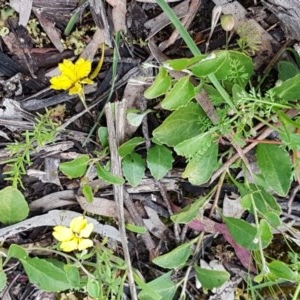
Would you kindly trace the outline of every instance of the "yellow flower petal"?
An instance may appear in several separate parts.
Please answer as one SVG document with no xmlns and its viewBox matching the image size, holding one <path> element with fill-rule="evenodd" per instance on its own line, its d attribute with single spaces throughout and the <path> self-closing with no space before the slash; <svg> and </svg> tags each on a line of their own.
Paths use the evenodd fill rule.
<svg viewBox="0 0 300 300">
<path fill-rule="evenodd" d="M 55 226 L 53 229 L 53 233 L 52 233 L 55 239 L 61 242 L 69 241 L 74 238 L 74 234 L 70 228 L 63 226 Z"/>
<path fill-rule="evenodd" d="M 60 248 L 65 252 L 70 252 L 78 249 L 78 240 L 79 239 L 75 238 L 70 241 L 63 242 L 60 244 Z"/>
<path fill-rule="evenodd" d="M 72 231 L 79 234 L 81 231 L 81 230 L 85 228 L 87 224 L 87 219 L 82 216 L 81 216 L 74 218 L 70 223 L 70 227 Z"/>
<path fill-rule="evenodd" d="M 64 59 L 62 64 L 61 62 L 58 67 L 62 74 L 63 75 L 67 77 L 74 83 L 77 81 L 78 81 L 76 69 L 75 65 L 69 60 Z"/>
<path fill-rule="evenodd" d="M 88 223 L 80 232 L 79 236 L 81 237 L 79 238 L 88 238 L 91 234 L 94 228 L 94 224 L 90 223 Z"/>
<path fill-rule="evenodd" d="M 77 94 L 80 95 L 83 93 L 83 88 L 81 84 L 77 82 L 69 91 L 69 95 Z"/>
<path fill-rule="evenodd" d="M 78 248 L 79 251 L 81 251 L 93 246 L 93 241 L 89 239 L 79 239 Z"/>
<path fill-rule="evenodd" d="M 87 60 L 85 60 L 82 58 L 79 58 L 75 64 L 75 67 L 77 76 L 77 80 L 79 80 L 88 76 L 88 75 L 91 71 L 91 61 Z"/>
<path fill-rule="evenodd" d="M 79 82 L 82 84 L 92 84 L 95 82 L 90 79 L 86 77 L 86 78 L 80 80 Z"/>
<path fill-rule="evenodd" d="M 58 75 L 60 76 L 56 76 L 50 79 L 51 86 L 49 87 L 56 90 L 60 90 L 61 89 L 66 90 L 70 88 L 73 84 L 73 83 L 69 78 L 64 75 Z"/>
</svg>

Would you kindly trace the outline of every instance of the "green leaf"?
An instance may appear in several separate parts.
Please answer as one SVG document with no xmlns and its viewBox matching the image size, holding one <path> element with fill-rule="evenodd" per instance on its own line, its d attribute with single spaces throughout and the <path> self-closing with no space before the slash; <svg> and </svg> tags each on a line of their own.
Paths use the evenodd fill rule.
<svg viewBox="0 0 300 300">
<path fill-rule="evenodd" d="M 256 228 L 247 222 L 243 220 L 229 217 L 223 217 L 229 232 L 232 237 L 236 243 L 245 248 L 251 250 L 257 250 L 259 249 L 259 245 L 257 236 L 258 232 Z"/>
<path fill-rule="evenodd" d="M 228 76 L 230 77 L 234 77 L 234 79 L 230 78 L 227 78 L 227 80 L 238 84 L 243 88 L 247 85 L 254 71 L 254 65 L 251 57 L 240 51 L 236 51 L 230 50 L 229 52 L 228 50 L 230 61 L 230 66 L 228 70 Z M 231 73 L 234 72 L 234 74 Z"/>
<path fill-rule="evenodd" d="M 8 251 L 8 258 L 10 258 L 25 259 L 28 257 L 28 254 L 26 250 L 22 247 L 18 245 L 14 244 L 11 244 Z"/>
<path fill-rule="evenodd" d="M 270 188 L 274 191 L 281 196 L 286 196 L 290 188 L 292 180 L 292 164 L 288 154 L 286 150 L 278 145 L 270 144 L 259 144 L 256 149 L 257 162 L 264 180 L 266 183 L 266 189 Z"/>
<path fill-rule="evenodd" d="M 141 113 L 132 112 L 132 111 L 127 113 L 127 120 L 129 124 L 136 127 L 140 126 L 143 120 L 146 115 L 153 111 L 149 109 Z"/>
<path fill-rule="evenodd" d="M 156 77 L 152 85 L 145 91 L 144 96 L 145 98 L 150 99 L 154 99 L 166 93 L 170 87 L 171 85 L 171 79 L 166 69 L 162 67 L 159 70 L 159 72 Z"/>
<path fill-rule="evenodd" d="M 16 188 L 12 186 L 8 186 L 0 191 L 0 222 L 7 224 L 11 224 L 16 223 L 24 219 L 28 216 L 29 211 L 29 207 L 22 193 Z"/>
<path fill-rule="evenodd" d="M 92 203 L 94 199 L 94 196 L 93 191 L 91 186 L 87 184 L 85 184 L 82 188 L 82 192 L 87 201 L 87 202 Z"/>
<path fill-rule="evenodd" d="M 206 91 L 209 96 L 209 98 L 211 101 L 213 105 L 218 106 L 223 104 L 224 103 L 224 99 L 216 88 L 211 85 L 204 83 L 203 85 L 203 89 Z"/>
<path fill-rule="evenodd" d="M 153 131 L 154 138 L 160 142 L 169 146 L 174 146 L 185 140 L 193 137 L 198 135 L 208 127 L 203 127 L 203 120 L 208 120 L 206 115 L 198 104 L 190 102 L 187 106 L 181 107 L 166 118 L 164 122 L 158 127 Z"/>
<path fill-rule="evenodd" d="M 60 171 L 65 175 L 72 179 L 80 177 L 84 175 L 87 169 L 88 163 L 89 163 L 89 159 L 88 155 L 82 155 L 73 160 L 68 162 L 61 163 L 59 166 Z"/>
<path fill-rule="evenodd" d="M 171 220 L 175 223 L 182 224 L 186 224 L 190 222 L 196 217 L 199 215 L 199 210 L 208 200 L 208 198 L 206 197 L 202 197 L 198 199 L 195 202 L 185 207 L 177 213 L 171 216 Z"/>
<path fill-rule="evenodd" d="M 281 85 L 275 87 L 270 90 L 276 95 L 278 99 L 287 101 L 291 101 L 296 100 L 300 98 L 300 91 L 299 87 L 300 79 L 300 74 L 297 74 L 297 75 L 281 83 Z"/>
<path fill-rule="evenodd" d="M 276 213 L 272 211 L 266 213 L 265 212 L 264 217 L 273 228 L 277 228 L 278 226 L 282 225 L 282 222 L 280 218 L 280 214 Z"/>
<path fill-rule="evenodd" d="M 100 286 L 98 281 L 94 279 L 90 278 L 89 279 L 87 285 L 87 291 L 89 295 L 90 296 L 94 298 L 98 299 L 98 298 L 100 294 Z"/>
<path fill-rule="evenodd" d="M 271 273 L 272 273 L 278 278 L 279 278 L 294 282 L 297 280 L 297 274 L 290 269 L 288 265 L 281 261 L 276 260 L 268 264 L 268 267 Z"/>
<path fill-rule="evenodd" d="M 64 271 L 66 272 L 66 276 L 70 284 L 75 288 L 79 288 L 80 286 L 80 276 L 78 267 L 77 267 L 73 265 L 67 264 L 65 265 L 64 266 Z"/>
<path fill-rule="evenodd" d="M 128 155 L 123 159 L 122 164 L 122 168 L 124 176 L 131 186 L 137 186 L 141 181 L 144 176 L 145 172 L 145 162 L 143 158 L 138 154 L 137 153 L 133 153 L 129 155 Z"/>
<path fill-rule="evenodd" d="M 96 169 L 98 177 L 108 183 L 117 185 L 124 184 L 125 180 L 124 179 L 114 175 L 110 172 L 105 169 L 102 165 L 98 164 L 96 164 Z"/>
<path fill-rule="evenodd" d="M 182 106 L 186 105 L 192 100 L 196 93 L 193 85 L 190 81 L 190 76 L 186 76 L 179 79 L 172 88 L 166 95 L 165 97 L 161 103 L 162 108 L 169 110 L 175 110 Z"/>
<path fill-rule="evenodd" d="M 132 232 L 140 234 L 144 234 L 148 231 L 147 230 L 145 227 L 141 226 L 137 226 L 133 224 L 129 223 L 127 224 L 126 225 L 126 229 L 127 229 Z"/>
<path fill-rule="evenodd" d="M 208 132 L 204 133 L 183 141 L 175 146 L 174 149 L 178 155 L 180 155 L 188 158 L 192 157 L 196 154 L 199 155 L 203 155 L 211 145 L 215 137 L 209 130 Z"/>
<path fill-rule="evenodd" d="M 198 267 L 200 266 L 194 265 L 194 267 L 196 274 L 197 278 L 200 282 L 203 288 L 211 290 L 211 289 L 220 287 L 221 286 L 229 280 L 230 276 L 229 272 L 218 270 L 214 270 Z"/>
<path fill-rule="evenodd" d="M 108 131 L 107 127 L 101 127 L 103 126 L 99 127 L 98 132 L 98 137 L 103 148 L 108 147 Z"/>
<path fill-rule="evenodd" d="M 123 158 L 127 155 L 131 154 L 134 151 L 135 147 L 144 143 L 144 139 L 141 137 L 135 137 L 131 139 L 122 144 L 118 149 L 118 154 Z"/>
<path fill-rule="evenodd" d="M 261 239 L 262 247 L 263 249 L 267 247 L 271 242 L 273 238 L 273 235 L 270 226 L 267 222 L 267 221 L 263 219 L 259 221 L 261 222 L 260 223 L 258 227 L 258 234 Z"/>
<path fill-rule="evenodd" d="M 215 51 L 199 62 L 195 64 L 190 67 L 189 68 L 193 74 L 197 77 L 205 77 L 213 73 L 217 73 L 220 68 L 222 68 L 222 65 L 226 63 L 228 64 L 229 62 L 228 57 L 229 59 L 228 51 L 224 50 L 222 51 Z M 229 65 L 227 65 L 223 68 L 228 74 L 229 66 Z"/>
<path fill-rule="evenodd" d="M 168 171 L 172 169 L 172 164 L 174 160 L 172 154 L 172 152 L 167 148 L 164 146 L 156 145 L 154 146 L 148 150 L 147 155 L 147 165 L 153 177 L 157 180 L 159 180 L 165 176 Z"/>
<path fill-rule="evenodd" d="M 20 259 L 21 262 L 29 279 L 30 283 L 36 284 L 39 288 L 45 291 L 54 292 L 62 291 L 70 289 L 72 287 L 68 280 L 62 264 L 62 267 L 59 267 L 60 264 L 54 264 L 44 259 L 36 258 L 38 257 L 30 258 L 29 257 L 25 259 Z"/>
<path fill-rule="evenodd" d="M 166 300 L 173 300 L 175 295 L 176 291 L 177 288 L 175 284 L 171 279 L 171 277 L 172 271 L 170 271 L 147 283 L 146 283 L 144 287 L 140 286 L 143 290 L 139 293 L 138 298 L 141 300 L 151 300 L 149 299 L 157 300 L 161 299 Z"/>
<path fill-rule="evenodd" d="M 143 282 L 145 281 L 141 279 L 138 274 L 134 272 L 133 274 L 135 282 L 137 283 L 138 287 L 142 290 L 139 294 L 138 300 L 139 298 L 139 300 L 143 299 L 148 300 L 152 299 L 156 300 L 161 300 L 162 298 L 156 291 L 154 286 L 154 289 L 148 286 L 150 285 L 147 284 L 151 284 L 151 282 L 147 283 Z M 163 277 L 165 275 L 164 273 Z M 171 273 L 170 271 L 169 273 Z M 168 274 L 167 272 L 166 274 Z"/>
<path fill-rule="evenodd" d="M 192 157 L 182 175 L 183 178 L 188 178 L 189 182 L 195 185 L 200 185 L 205 183 L 209 180 L 211 176 L 218 166 L 218 147 L 216 143 L 212 143 L 210 147 L 203 153 L 199 155 L 197 154 Z"/>
<path fill-rule="evenodd" d="M 189 242 L 181 245 L 176 248 L 168 253 L 165 254 L 157 257 L 152 260 L 153 263 L 163 268 L 174 269 L 174 268 L 178 268 L 185 265 L 192 252 L 191 251 L 191 242 Z"/>
<path fill-rule="evenodd" d="M 167 67 L 165 68 L 171 68 L 177 71 L 181 71 L 188 68 L 188 67 L 197 63 L 206 57 L 208 56 L 206 55 L 198 55 L 191 58 L 184 58 L 169 60 L 168 60 L 163 64 Z"/>
<path fill-rule="evenodd" d="M 0 292 L 6 287 L 7 279 L 6 273 L 2 270 L 1 272 L 0 270 Z"/>
<path fill-rule="evenodd" d="M 240 184 L 239 189 L 242 195 L 241 204 L 243 208 L 249 210 L 253 215 L 256 211 L 260 213 L 262 217 L 269 221 L 272 226 L 276 227 L 279 219 L 275 219 L 274 214 L 278 216 L 281 214 L 281 208 L 278 203 L 276 199 L 269 193 L 265 191 L 262 187 L 257 185 L 251 184 L 247 186 Z"/>
<path fill-rule="evenodd" d="M 278 66 L 278 78 L 283 81 L 284 81 L 291 78 L 295 76 L 299 73 L 299 71 L 294 64 L 288 61 L 279 61 Z"/>
</svg>

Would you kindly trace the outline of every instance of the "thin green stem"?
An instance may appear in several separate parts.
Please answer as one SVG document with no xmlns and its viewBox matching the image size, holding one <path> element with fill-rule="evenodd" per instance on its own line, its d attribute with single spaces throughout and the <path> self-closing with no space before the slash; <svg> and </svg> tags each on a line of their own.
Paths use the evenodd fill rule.
<svg viewBox="0 0 300 300">
<path fill-rule="evenodd" d="M 300 281 L 299 281 L 296 289 L 293 296 L 292 300 L 296 300 L 299 299 L 300 289 Z"/>
<path fill-rule="evenodd" d="M 259 251 L 262 267 L 262 273 L 265 274 L 269 273 L 269 268 L 268 268 L 266 260 L 264 254 L 263 250 L 261 237 L 259 237 L 258 240 L 259 247 Z M 253 213 L 255 221 L 256 227 L 259 228 L 259 220 L 257 212 L 257 209 L 252 195 L 251 197 L 251 201 L 253 208 Z"/>
</svg>

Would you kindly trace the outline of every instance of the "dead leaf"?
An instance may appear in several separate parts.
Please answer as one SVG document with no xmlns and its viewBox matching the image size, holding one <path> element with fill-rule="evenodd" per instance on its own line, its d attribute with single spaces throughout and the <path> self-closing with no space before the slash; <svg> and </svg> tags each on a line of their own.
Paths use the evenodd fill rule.
<svg viewBox="0 0 300 300">
<path fill-rule="evenodd" d="M 32 6 L 33 0 L 10 0 L 10 5 L 13 9 L 19 13 L 19 25 L 26 27 L 27 24 L 29 20 L 32 8 Z"/>
<path fill-rule="evenodd" d="M 242 215 L 244 211 L 243 207 L 241 205 L 241 197 L 235 194 L 230 198 L 229 197 L 227 194 L 225 194 L 223 202 L 223 215 L 226 217 L 233 217 L 240 218 Z"/>
</svg>

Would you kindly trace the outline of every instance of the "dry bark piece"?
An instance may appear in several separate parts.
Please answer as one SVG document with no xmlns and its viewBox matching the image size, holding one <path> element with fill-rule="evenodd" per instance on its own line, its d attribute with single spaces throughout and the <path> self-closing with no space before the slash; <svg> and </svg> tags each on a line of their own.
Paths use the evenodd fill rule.
<svg viewBox="0 0 300 300">
<path fill-rule="evenodd" d="M 31 211 L 36 211 L 38 210 L 43 212 L 47 212 L 51 210 L 56 208 L 60 208 L 67 205 L 75 204 L 75 192 L 72 190 L 67 190 L 63 191 L 60 191 L 55 193 L 49 194 L 45 196 L 33 201 L 29 204 L 30 210 Z"/>
<path fill-rule="evenodd" d="M 105 0 L 113 7 L 112 11 L 112 15 L 114 27 L 114 32 L 118 32 L 120 31 L 125 32 L 127 31 L 126 20 L 126 0 Z"/>
<path fill-rule="evenodd" d="M 94 197 L 93 202 L 89 203 L 86 199 L 86 198 L 81 196 L 77 196 L 76 198 L 79 204 L 84 211 L 101 216 L 110 217 L 116 219 L 118 218 L 117 210 L 115 201 L 100 197 Z M 124 213 L 126 222 L 132 222 L 132 220 L 129 213 L 125 209 Z"/>
<path fill-rule="evenodd" d="M 58 172 L 58 168 L 60 163 L 60 159 L 58 159 L 50 157 L 46 157 L 45 160 L 45 164 L 44 171 L 37 170 L 33 169 L 28 169 L 27 174 L 29 176 L 36 177 L 44 183 L 50 183 L 55 184 L 61 187 L 60 178 L 59 180 Z"/>
<path fill-rule="evenodd" d="M 34 0 L 10 0 L 10 5 L 13 9 L 19 13 L 19 25 L 26 27 L 27 24 L 29 20 L 31 12 L 33 1 Z"/>
<path fill-rule="evenodd" d="M 165 13 L 161 13 L 161 14 L 154 18 L 148 21 L 144 24 L 146 28 L 150 29 L 150 33 L 148 35 L 147 40 L 154 36 L 156 33 L 166 26 L 171 23 L 171 22 Z M 179 19 L 180 18 L 184 17 L 188 11 L 189 7 L 189 0 L 185 0 L 180 3 L 174 7 L 172 9 Z"/>
<path fill-rule="evenodd" d="M 72 12 L 78 5 L 78 0 L 57 0 L 53 1 L 45 0 L 33 0 L 33 8 L 40 9 L 41 13 L 46 17 L 51 20 L 57 23 L 65 25 L 68 22 Z"/>
<path fill-rule="evenodd" d="M 288 37 L 292 39 L 300 40 L 300 26 L 299 22 L 300 16 L 300 0 L 262 0 L 262 4 L 266 6 L 270 11 L 276 15 L 279 20 L 281 24 L 283 29 Z"/>
<path fill-rule="evenodd" d="M 94 22 L 101 31 L 104 36 L 105 42 L 109 47 L 112 47 L 112 40 L 110 26 L 107 17 L 106 10 L 105 8 L 102 0 L 97 0 L 99 1 L 93 0 L 89 0 L 90 9 L 93 17 Z"/>
<path fill-rule="evenodd" d="M 6 54 L 2 52 L 0 52 L 0 74 L 3 74 L 4 76 L 11 77 L 17 73 L 22 72 L 24 72 L 24 69 L 18 64 L 13 60 Z"/>
<path fill-rule="evenodd" d="M 39 21 L 39 22 L 51 41 L 56 48 L 59 52 L 63 52 L 64 50 L 64 48 L 61 41 L 61 35 L 59 31 L 55 28 L 55 23 L 54 21 L 49 19 L 43 14 L 41 9 L 37 8 L 33 8 L 32 10 L 37 17 Z"/>
<path fill-rule="evenodd" d="M 15 26 L 14 22 L 13 21 L 9 24 L 12 29 L 9 34 L 3 37 L 2 38 L 5 44 L 8 48 L 10 53 L 14 54 L 18 59 L 21 65 L 29 71 L 31 76 L 34 78 L 36 77 L 34 74 L 35 63 L 32 58 L 30 51 L 32 47 L 31 43 L 31 39 L 27 32 L 25 28 L 21 26 Z"/>
<path fill-rule="evenodd" d="M 201 4 L 201 1 L 199 0 L 191 0 L 190 3 L 189 8 L 186 15 L 185 15 L 181 21 L 184 27 L 187 29 L 189 28 L 197 13 Z M 176 30 L 175 29 L 169 38 L 169 39 L 161 43 L 159 46 L 160 49 L 165 49 L 174 44 L 177 39 L 179 36 L 179 32 Z"/>
<path fill-rule="evenodd" d="M 105 32 L 103 29 L 97 28 L 91 40 L 87 46 L 85 48 L 81 54 L 80 57 L 85 59 L 88 60 L 93 61 L 93 59 L 99 48 L 101 44 L 105 42 L 107 45 L 107 40 L 105 37 Z"/>
</svg>

